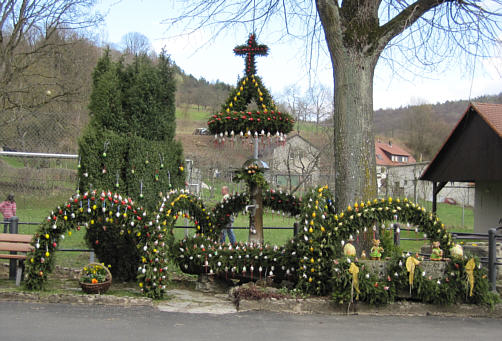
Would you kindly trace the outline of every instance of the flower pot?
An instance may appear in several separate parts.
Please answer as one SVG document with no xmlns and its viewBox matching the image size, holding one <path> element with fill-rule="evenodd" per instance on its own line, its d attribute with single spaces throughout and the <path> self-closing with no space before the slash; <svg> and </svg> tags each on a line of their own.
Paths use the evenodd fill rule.
<svg viewBox="0 0 502 341">
<path fill-rule="evenodd" d="M 91 263 L 82 269 L 80 279 L 84 273 L 84 269 L 87 267 L 98 267 L 105 270 L 106 274 L 106 280 L 103 282 L 92 283 L 80 281 L 79 280 L 79 284 L 83 291 L 88 294 L 100 294 L 104 293 L 108 290 L 111 285 L 112 281 L 112 275 L 106 266 L 98 263 Z"/>
<path fill-rule="evenodd" d="M 112 283 L 111 278 L 110 279 L 104 282 L 100 283 L 89 283 L 79 282 L 80 285 L 83 291 L 88 294 L 100 294 L 104 293 L 108 290 Z"/>
</svg>

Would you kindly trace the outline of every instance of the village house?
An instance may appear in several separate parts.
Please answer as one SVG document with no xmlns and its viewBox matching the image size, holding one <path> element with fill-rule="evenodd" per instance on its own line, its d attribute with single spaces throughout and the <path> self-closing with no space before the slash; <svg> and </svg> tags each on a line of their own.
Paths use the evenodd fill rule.
<svg viewBox="0 0 502 341">
<path fill-rule="evenodd" d="M 430 162 L 417 162 L 411 154 L 402 147 L 391 141 L 385 142 L 378 140 L 375 143 L 375 150 L 377 173 L 378 195 L 381 197 L 395 197 L 408 198 L 417 203 L 419 200 L 432 201 L 432 183 L 419 180 L 421 175 Z M 447 184 L 439 197 L 439 201 L 466 206 L 470 206 L 474 205 L 474 187 L 473 183 L 452 182 Z"/>
<path fill-rule="evenodd" d="M 310 142 L 298 134 L 287 137 L 284 143 L 274 144 L 265 148 L 262 157 L 264 161 L 268 163 L 270 170 L 267 174 L 271 183 L 282 188 L 290 189 L 299 185 L 306 186 L 314 186 L 320 183 L 320 165 L 321 151 Z"/>
<path fill-rule="evenodd" d="M 392 182 L 388 175 L 391 168 L 397 166 L 414 164 L 417 162 L 412 155 L 404 149 L 391 141 L 383 142 L 380 140 L 375 141 L 375 154 L 377 174 L 378 195 L 388 195 L 390 191 L 395 196 L 399 197 L 404 196 L 404 189 L 407 184 L 403 181 L 401 176 L 396 177 Z"/>
</svg>

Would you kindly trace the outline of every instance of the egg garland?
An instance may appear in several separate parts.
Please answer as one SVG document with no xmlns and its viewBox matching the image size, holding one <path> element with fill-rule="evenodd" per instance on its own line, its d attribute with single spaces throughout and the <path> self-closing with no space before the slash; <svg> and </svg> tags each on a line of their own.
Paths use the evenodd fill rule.
<svg viewBox="0 0 502 341">
<path fill-rule="evenodd" d="M 92 192 L 74 196 L 70 201 L 51 212 L 36 234 L 33 244 L 35 249 L 28 257 L 26 286 L 32 289 L 41 289 L 53 267 L 53 258 L 62 237 L 74 229 L 104 229 L 122 229 L 137 240 L 140 263 L 138 270 L 138 284 L 145 296 L 159 298 L 163 296 L 167 275 L 167 261 L 173 258 L 183 271 L 194 273 L 205 273 L 236 278 L 241 277 L 256 279 L 268 277 L 278 281 L 287 279 L 295 283 L 297 287 L 306 293 L 315 294 L 327 294 L 333 289 L 329 284 L 331 278 L 337 274 L 332 261 L 342 255 L 343 246 L 365 226 L 396 219 L 419 226 L 422 233 L 440 241 L 447 254 L 452 244 L 451 237 L 437 217 L 424 208 L 409 201 L 389 198 L 356 203 L 337 215 L 334 211 L 333 198 L 327 187 L 320 187 L 309 194 L 300 201 L 285 193 L 266 190 L 264 204 L 277 210 L 281 208 L 294 215 L 300 223 L 300 230 L 297 236 L 282 246 L 263 245 L 240 243 L 236 245 L 220 244 L 217 240 L 219 226 L 224 226 L 226 215 L 235 211 L 241 211 L 247 203 L 247 194 L 238 194 L 219 204 L 211 210 L 207 210 L 200 199 L 184 191 L 172 191 L 162 200 L 156 212 L 149 213 L 136 206 L 133 200 L 112 192 Z M 172 237 L 172 231 L 177 218 L 185 218 L 194 222 L 195 236 L 175 243 Z M 117 204 L 124 208 L 117 212 Z"/>
<path fill-rule="evenodd" d="M 71 236 L 71 230 L 84 228 L 89 231 L 99 230 L 104 234 L 113 231 L 128 234 L 135 238 L 140 237 L 145 230 L 157 225 L 160 232 L 160 226 L 140 207 L 136 206 L 132 199 L 118 193 L 93 191 L 82 194 L 77 193 L 70 200 L 53 211 L 41 225 L 35 235 L 34 250 L 28 254 L 26 287 L 30 289 L 39 290 L 43 288 L 47 279 L 47 274 L 53 270 L 54 260 L 53 256 L 58 247 L 60 241 L 66 233 Z M 164 241 L 160 247 L 152 248 L 145 243 L 138 248 L 140 258 L 151 263 L 157 263 L 157 272 L 149 274 L 153 278 L 164 270 L 159 270 L 167 267 L 167 250 L 168 244 Z M 158 235 L 162 232 L 151 233 L 146 232 L 152 238 L 163 239 Z M 97 246 L 101 243 L 97 238 L 93 244 Z"/>
</svg>

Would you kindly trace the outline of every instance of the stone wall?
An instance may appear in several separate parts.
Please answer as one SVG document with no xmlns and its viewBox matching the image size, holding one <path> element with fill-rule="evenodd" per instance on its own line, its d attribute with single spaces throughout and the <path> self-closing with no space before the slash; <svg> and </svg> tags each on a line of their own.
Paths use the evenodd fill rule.
<svg viewBox="0 0 502 341">
<path fill-rule="evenodd" d="M 488 242 L 479 242 L 477 243 L 467 243 L 463 245 L 464 255 L 470 255 L 479 257 L 484 265 L 487 265 L 488 257 Z M 496 246 L 496 257 L 498 258 L 498 262 L 502 262 L 502 243 L 497 241 Z M 431 247 L 425 244 L 421 249 L 421 253 L 426 254 L 431 254 Z M 496 266 L 497 270 L 497 280 L 502 280 L 502 265 Z"/>
<path fill-rule="evenodd" d="M 421 268 L 430 276 L 434 279 L 438 279 L 443 277 L 446 267 L 446 262 L 442 261 L 431 261 L 425 260 L 420 263 Z M 388 263 L 384 260 L 360 260 L 359 263 L 364 264 L 365 268 L 371 273 L 377 275 L 379 278 L 384 279 L 388 272 L 387 267 Z"/>
</svg>

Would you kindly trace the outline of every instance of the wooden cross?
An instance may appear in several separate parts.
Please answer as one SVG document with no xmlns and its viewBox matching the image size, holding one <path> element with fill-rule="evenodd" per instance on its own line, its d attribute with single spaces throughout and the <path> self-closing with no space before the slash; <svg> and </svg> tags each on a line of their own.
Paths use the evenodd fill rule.
<svg viewBox="0 0 502 341">
<path fill-rule="evenodd" d="M 266 56 L 268 53 L 268 47 L 265 45 L 258 45 L 255 38 L 255 34 L 250 34 L 247 45 L 242 45 L 235 47 L 233 51 L 236 55 L 245 56 L 246 62 L 246 67 L 245 69 L 247 77 L 256 73 L 255 66 L 255 56 Z"/>
</svg>

